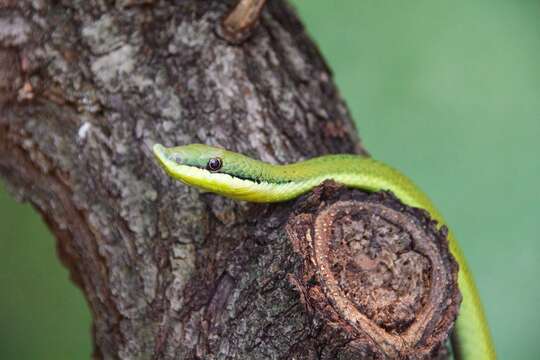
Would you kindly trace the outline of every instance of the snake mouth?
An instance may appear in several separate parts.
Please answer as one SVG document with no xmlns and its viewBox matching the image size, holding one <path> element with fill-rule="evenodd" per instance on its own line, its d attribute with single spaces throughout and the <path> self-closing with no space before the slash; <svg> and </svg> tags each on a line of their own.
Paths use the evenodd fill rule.
<svg viewBox="0 0 540 360">
<path fill-rule="evenodd" d="M 162 145 L 158 143 L 156 143 L 155 145 L 154 143 L 152 150 L 154 154 L 154 155 L 157 159 L 163 166 L 165 168 L 172 167 L 170 166 L 175 165 L 178 163 L 171 156 L 167 148 Z"/>
<path fill-rule="evenodd" d="M 206 183 L 208 180 L 209 171 L 207 170 L 192 166 L 182 164 L 180 160 L 180 155 L 172 148 L 168 148 L 160 144 L 156 143 L 152 148 L 154 155 L 166 173 L 175 179 L 179 180 L 187 184 L 204 188 L 207 188 Z"/>
<path fill-rule="evenodd" d="M 157 143 L 153 145 L 152 149 L 155 156 L 159 159 L 164 156 L 166 148 L 162 145 L 158 143 Z"/>
</svg>

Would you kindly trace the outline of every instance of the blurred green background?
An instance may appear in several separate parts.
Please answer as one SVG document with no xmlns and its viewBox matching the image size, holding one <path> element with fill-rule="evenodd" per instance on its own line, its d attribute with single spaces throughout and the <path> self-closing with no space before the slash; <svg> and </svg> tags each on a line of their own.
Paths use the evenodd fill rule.
<svg viewBox="0 0 540 360">
<path fill-rule="evenodd" d="M 296 5 L 310 33 L 318 43 L 355 118 L 366 147 L 375 157 L 394 165 L 408 174 L 434 199 L 455 231 L 468 257 L 483 297 L 500 359 L 540 359 L 540 291 L 540 190 L 540 23 L 540 1 L 485 0 L 436 2 L 427 0 L 404 2 L 374 0 L 358 1 L 296 0 Z M 90 355 L 90 318 L 82 294 L 70 282 L 66 271 L 57 261 L 54 241 L 39 217 L 29 206 L 15 203 L 2 188 L 0 197 L 0 359 L 84 359 Z"/>
</svg>

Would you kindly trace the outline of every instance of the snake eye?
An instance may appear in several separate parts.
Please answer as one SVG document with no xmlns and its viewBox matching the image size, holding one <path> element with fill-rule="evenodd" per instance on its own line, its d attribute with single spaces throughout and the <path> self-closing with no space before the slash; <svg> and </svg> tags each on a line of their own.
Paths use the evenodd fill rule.
<svg viewBox="0 0 540 360">
<path fill-rule="evenodd" d="M 219 158 L 212 158 L 208 161 L 207 165 L 207 169 L 210 171 L 214 172 L 219 170 L 222 166 L 222 160 Z"/>
</svg>

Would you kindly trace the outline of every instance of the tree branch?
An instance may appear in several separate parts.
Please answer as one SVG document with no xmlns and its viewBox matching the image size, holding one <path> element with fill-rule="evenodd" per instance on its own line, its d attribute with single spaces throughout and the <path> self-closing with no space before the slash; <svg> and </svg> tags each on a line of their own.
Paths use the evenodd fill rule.
<svg viewBox="0 0 540 360">
<path fill-rule="evenodd" d="M 292 209 L 291 204 L 257 205 L 236 202 L 204 193 L 170 180 L 154 162 L 149 146 L 157 142 L 168 146 L 198 142 L 225 147 L 266 161 L 284 163 L 327 153 L 366 153 L 360 143 L 349 114 L 334 85 L 329 70 L 292 10 L 282 0 L 269 1 L 247 41 L 234 47 L 215 34 L 216 25 L 235 4 L 228 1 L 184 1 L 120 0 L 115 2 L 15 1 L 0 1 L 0 172 L 15 196 L 34 205 L 57 238 L 61 258 L 84 293 L 93 314 L 96 358 L 212 359 L 285 358 L 293 354 L 302 359 L 381 357 L 376 343 L 358 347 L 359 333 L 348 325 L 339 326 L 323 312 L 312 313 L 310 303 L 298 291 L 306 286 L 302 279 L 305 257 L 294 249 L 284 229 Z"/>
</svg>

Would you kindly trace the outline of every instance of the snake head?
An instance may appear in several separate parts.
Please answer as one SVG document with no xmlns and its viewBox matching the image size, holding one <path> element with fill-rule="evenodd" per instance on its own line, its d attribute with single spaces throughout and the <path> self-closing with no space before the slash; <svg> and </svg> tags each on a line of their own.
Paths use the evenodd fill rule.
<svg viewBox="0 0 540 360">
<path fill-rule="evenodd" d="M 227 151 L 223 149 L 202 144 L 193 144 L 168 148 L 156 143 L 153 147 L 154 154 L 164 169 L 172 176 L 181 180 L 181 176 L 185 168 L 178 166 L 194 167 L 200 169 L 207 170 L 211 172 L 219 172 L 222 168 L 224 155 Z"/>
<path fill-rule="evenodd" d="M 202 144 L 193 144 L 168 148 L 156 143 L 153 147 L 153 152 L 162 167 L 170 176 L 187 184 L 193 186 L 229 197 L 237 199 L 256 201 L 251 196 L 256 192 L 261 190 L 256 187 L 260 185 L 262 175 L 261 171 L 264 167 L 262 163 L 240 154 L 228 151 L 224 149 Z"/>
</svg>

